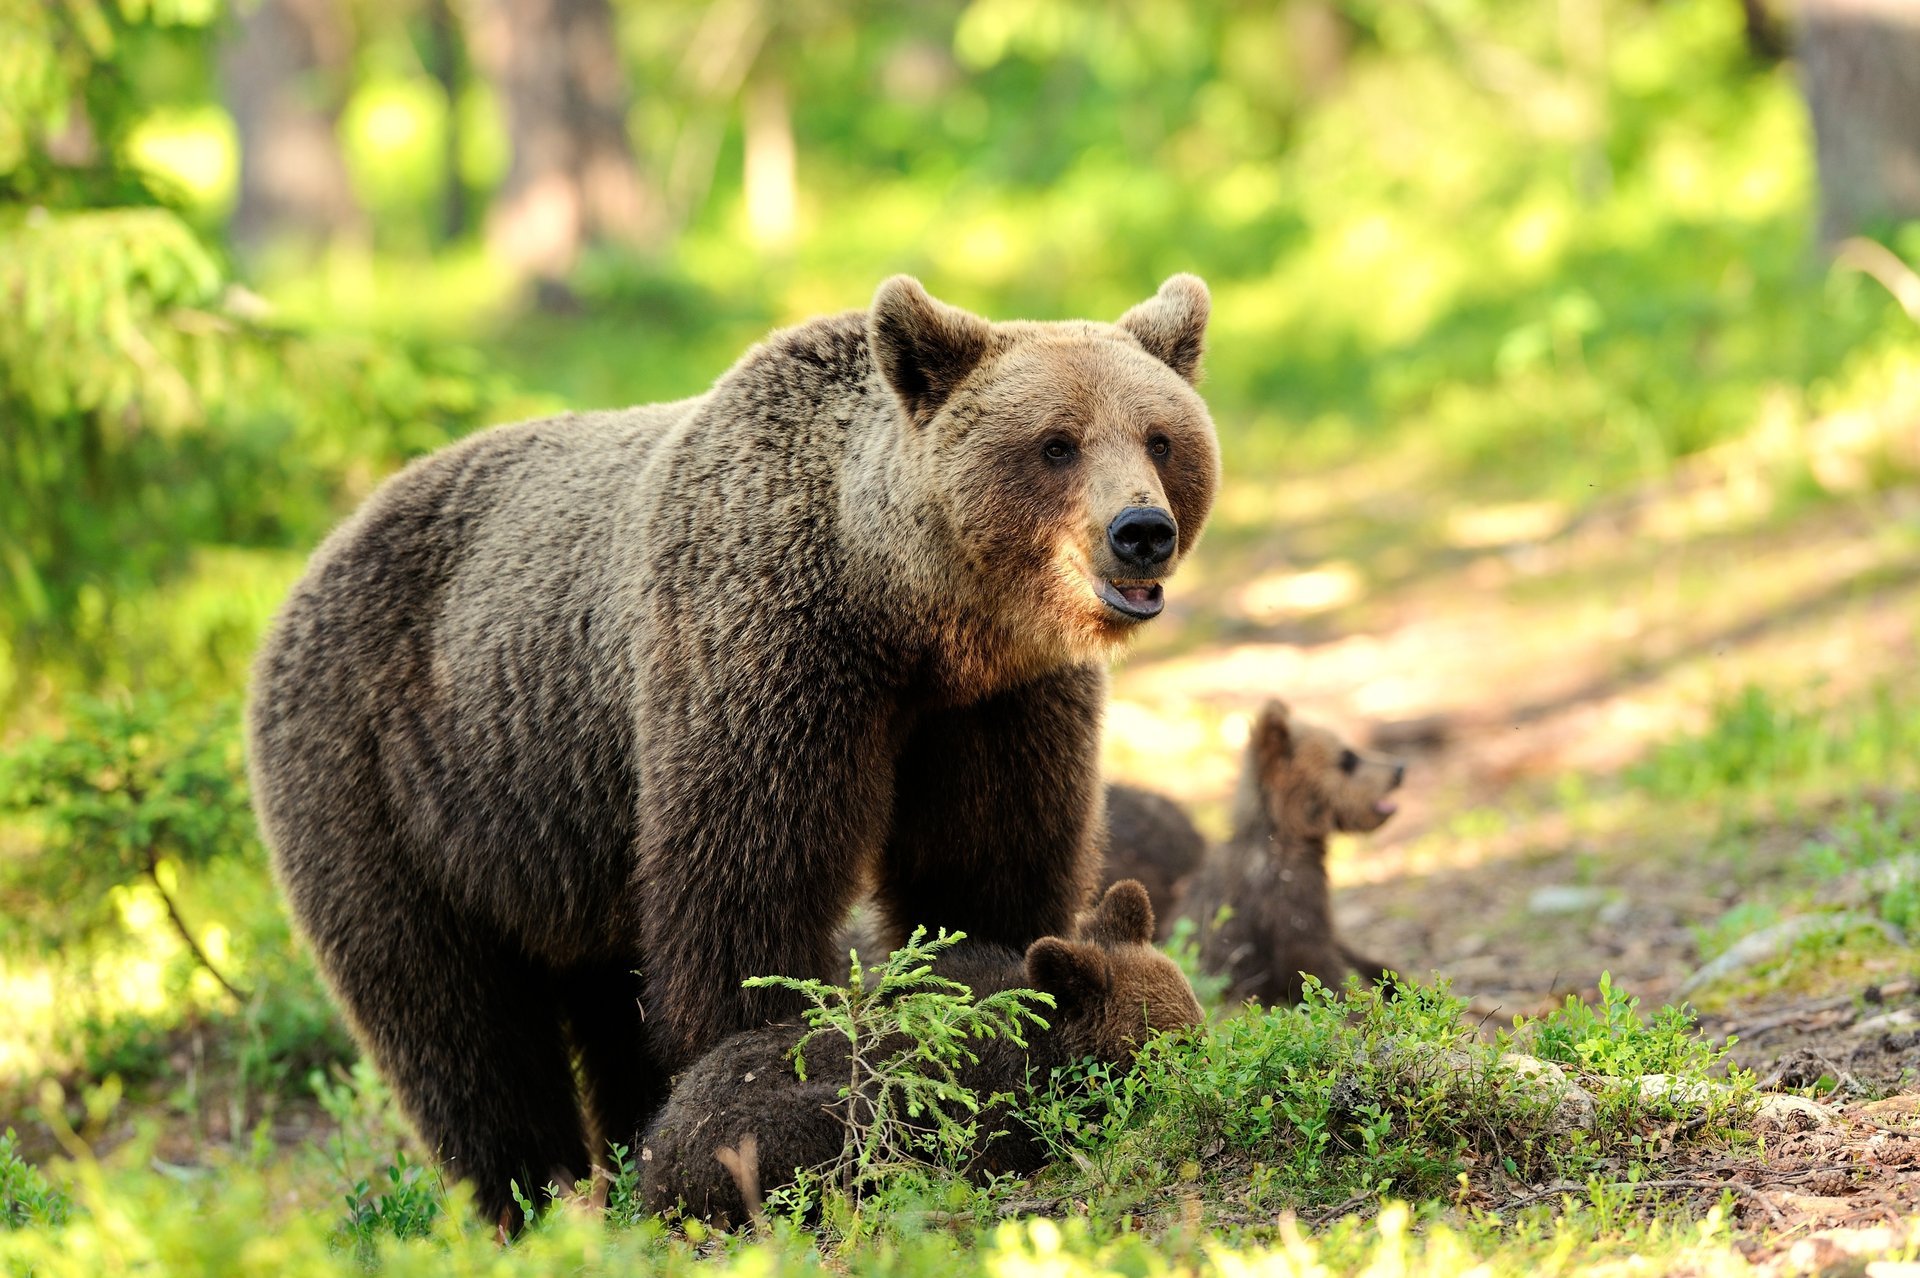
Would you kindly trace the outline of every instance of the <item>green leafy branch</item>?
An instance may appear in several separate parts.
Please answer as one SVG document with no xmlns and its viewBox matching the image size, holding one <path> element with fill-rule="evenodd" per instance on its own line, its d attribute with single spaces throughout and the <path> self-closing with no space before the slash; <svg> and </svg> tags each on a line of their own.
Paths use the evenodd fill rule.
<svg viewBox="0 0 1920 1278">
<path fill-rule="evenodd" d="M 0 760 L 0 813 L 25 815 L 41 830 L 42 850 L 8 875 L 35 900 L 59 907 L 43 926 L 55 934 L 86 934 L 111 919 L 112 889 L 144 881 L 158 893 L 173 927 L 194 959 L 241 1006 L 248 999 L 213 963 L 184 917 L 171 885 L 177 867 L 206 863 L 221 857 L 257 855 L 257 841 L 246 797 L 239 743 L 230 708 L 184 724 L 157 701 L 84 701 L 74 704 L 64 734 L 32 738 Z"/>
<path fill-rule="evenodd" d="M 845 1103 L 846 1141 L 838 1158 L 818 1174 L 856 1201 L 882 1169 L 904 1163 L 934 1160 L 951 1166 L 974 1144 L 983 1100 L 962 1078 L 963 1069 L 980 1061 L 974 1044 L 1001 1038 L 1024 1050 L 1026 1027 L 1048 1027 L 1035 1006 L 1053 1007 L 1050 995 L 1027 989 L 1004 989 L 976 1001 L 971 987 L 936 973 L 935 965 L 966 933 L 942 930 L 930 940 L 922 926 L 882 964 L 868 969 L 853 950 L 846 985 L 782 976 L 755 977 L 743 982 L 749 988 L 783 988 L 807 999 L 803 1017 L 808 1030 L 791 1050 L 796 1073 L 806 1079 L 808 1047 L 825 1042 L 815 1060 L 845 1052 L 845 1080 L 838 1093 Z"/>
</svg>

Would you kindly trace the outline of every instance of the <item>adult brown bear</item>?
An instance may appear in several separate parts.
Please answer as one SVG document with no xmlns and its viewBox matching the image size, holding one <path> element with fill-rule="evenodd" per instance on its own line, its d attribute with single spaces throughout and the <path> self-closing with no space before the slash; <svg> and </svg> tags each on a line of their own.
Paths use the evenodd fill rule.
<svg viewBox="0 0 1920 1278">
<path fill-rule="evenodd" d="M 495 428 L 418 462 L 385 484 L 317 553 L 267 640 L 256 667 L 249 737 L 257 809 L 292 909 L 357 1032 L 450 1172 L 471 1180 L 488 1217 L 517 1221 L 508 1188 L 574 1180 L 603 1141 L 637 1134 L 675 1071 L 726 1034 L 791 1010 L 778 995 L 741 990 L 745 976 L 829 973 L 834 932 L 863 888 L 872 887 L 888 941 L 914 923 L 965 929 L 977 942 L 1018 946 L 1068 930 L 1093 887 L 1104 659 L 1160 607 L 1162 585 L 1200 533 L 1218 478 L 1217 441 L 1194 388 L 1209 302 L 1200 280 L 1178 275 L 1116 323 L 992 323 L 935 301 L 906 276 L 884 282 L 870 307 L 775 333 L 693 400 Z"/>
</svg>

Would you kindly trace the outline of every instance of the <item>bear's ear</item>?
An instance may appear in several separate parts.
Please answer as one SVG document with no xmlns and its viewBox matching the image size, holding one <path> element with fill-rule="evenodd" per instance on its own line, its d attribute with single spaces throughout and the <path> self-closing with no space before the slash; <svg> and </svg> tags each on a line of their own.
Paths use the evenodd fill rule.
<svg viewBox="0 0 1920 1278">
<path fill-rule="evenodd" d="M 1191 384 L 1197 377 L 1210 311 L 1210 296 L 1206 285 L 1197 276 L 1181 273 L 1168 278 L 1160 287 L 1155 297 L 1128 310 L 1117 324 L 1136 338 L 1145 350 L 1166 364 Z"/>
<path fill-rule="evenodd" d="M 1104 946 L 1152 943 L 1155 922 L 1149 894 L 1139 881 L 1128 879 L 1114 882 L 1081 929 L 1083 938 Z"/>
<path fill-rule="evenodd" d="M 985 320 L 931 298 L 914 277 L 899 274 L 883 282 L 875 294 L 868 322 L 870 348 L 879 370 L 913 422 L 920 425 L 930 420 L 963 379 L 980 363 L 988 347 L 990 328 Z"/>
<path fill-rule="evenodd" d="M 1266 762 L 1284 761 L 1291 758 L 1293 753 L 1293 741 L 1290 724 L 1290 709 L 1284 701 L 1272 698 L 1263 707 L 1253 727 L 1252 742 L 1258 758 Z"/>
<path fill-rule="evenodd" d="M 1057 937 L 1042 937 L 1031 944 L 1025 955 L 1026 980 L 1032 988 L 1052 995 L 1063 1012 L 1095 1002 L 1107 996 L 1111 983 L 1110 968 L 1104 953 L 1096 946 L 1072 943 Z"/>
</svg>

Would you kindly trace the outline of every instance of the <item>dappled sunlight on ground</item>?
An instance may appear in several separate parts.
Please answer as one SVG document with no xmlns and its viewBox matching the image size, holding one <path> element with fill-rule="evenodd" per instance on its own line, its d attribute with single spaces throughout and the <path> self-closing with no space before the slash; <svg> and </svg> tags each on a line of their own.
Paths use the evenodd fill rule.
<svg viewBox="0 0 1920 1278">
<path fill-rule="evenodd" d="M 1656 483 L 1576 512 L 1557 501 L 1429 501 L 1398 487 L 1418 467 L 1391 457 L 1262 490 L 1230 484 L 1221 501 L 1225 532 L 1203 546 L 1172 623 L 1188 632 L 1155 636 L 1117 672 L 1108 724 L 1108 765 L 1117 776 L 1179 795 L 1211 833 L 1221 834 L 1250 715 L 1269 696 L 1411 762 L 1401 813 L 1376 835 L 1337 841 L 1330 861 L 1342 926 L 1388 960 L 1447 976 L 1488 1011 L 1532 1011 L 1551 997 L 1590 988 L 1605 969 L 1653 1000 L 1673 995 L 1698 958 L 1696 930 L 1729 910 L 1753 882 L 1783 873 L 1810 833 L 1792 819 L 1731 847 L 1715 845 L 1718 821 L 1649 802 L 1618 779 L 1657 744 L 1703 728 L 1711 708 L 1747 685 L 1802 691 L 1819 705 L 1847 704 L 1912 671 L 1920 654 L 1920 489 L 1894 488 L 1836 504 L 1797 497 L 1807 462 L 1764 428 Z"/>
</svg>

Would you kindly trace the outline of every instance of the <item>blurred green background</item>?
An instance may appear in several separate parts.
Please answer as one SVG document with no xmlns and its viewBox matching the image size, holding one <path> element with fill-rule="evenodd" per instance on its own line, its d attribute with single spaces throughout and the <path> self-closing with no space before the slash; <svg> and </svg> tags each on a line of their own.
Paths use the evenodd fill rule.
<svg viewBox="0 0 1920 1278">
<path fill-rule="evenodd" d="M 270 613 L 325 530 L 406 460 L 496 420 L 696 393 L 770 326 L 865 302 L 885 274 L 916 272 L 938 296 L 996 317 L 1116 316 L 1174 270 L 1201 273 L 1216 297 L 1207 382 L 1229 475 L 1197 586 L 1211 600 L 1262 564 L 1301 483 L 1367 466 L 1393 477 L 1324 549 L 1366 594 L 1418 576 L 1432 551 L 1501 542 L 1500 523 L 1561 528 L 1728 445 L 1757 448 L 1776 513 L 1912 484 L 1920 331 L 1897 299 L 1920 258 L 1920 212 L 1854 169 L 1821 177 L 1788 13 L 1734 0 L 1221 0 L 945 0 L 906 6 L 800 0 L 0 0 L 0 748 L 0 900 L 5 916 L 0 998 L 35 1026 L 0 1044 L 0 1087 L 53 1069 L 181 1080 L 179 1025 L 217 1023 L 241 1089 L 270 1090 L 350 1051 L 286 935 L 248 816 L 235 726 L 250 654 Z M 1224 603 L 1163 640 L 1193 646 L 1242 624 Z M 1460 503 L 1491 515 L 1463 534 Z"/>
</svg>

